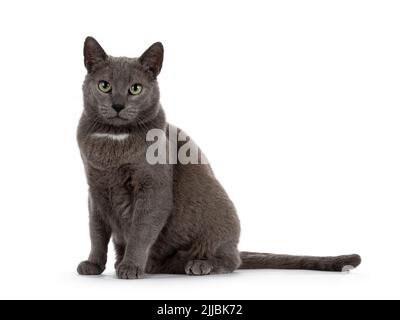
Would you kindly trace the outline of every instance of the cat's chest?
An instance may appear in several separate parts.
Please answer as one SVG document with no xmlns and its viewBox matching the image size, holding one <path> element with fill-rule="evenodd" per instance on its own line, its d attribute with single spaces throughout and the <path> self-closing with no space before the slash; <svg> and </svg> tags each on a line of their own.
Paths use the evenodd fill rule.
<svg viewBox="0 0 400 320">
<path fill-rule="evenodd" d="M 145 160 L 146 142 L 139 138 L 128 134 L 116 134 L 94 133 L 85 137 L 80 146 L 82 156 L 85 162 L 86 162 L 92 166 L 103 169 L 119 167 L 126 164 L 138 163 Z"/>
<path fill-rule="evenodd" d="M 112 229 L 121 229 L 132 217 L 135 198 L 135 182 L 132 178 L 134 171 L 131 166 L 123 166 L 118 168 L 101 170 L 87 165 L 86 168 L 87 180 L 90 187 L 92 197 L 94 197 L 97 202 L 101 207 L 101 212 L 114 228 Z"/>
</svg>

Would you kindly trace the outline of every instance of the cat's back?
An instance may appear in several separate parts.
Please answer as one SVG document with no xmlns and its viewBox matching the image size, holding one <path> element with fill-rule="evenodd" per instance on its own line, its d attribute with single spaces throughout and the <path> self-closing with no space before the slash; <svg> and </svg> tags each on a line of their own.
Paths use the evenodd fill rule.
<svg viewBox="0 0 400 320">
<path fill-rule="evenodd" d="M 174 209 L 173 214 L 166 231 L 167 234 L 173 234 L 173 236 L 167 236 L 166 239 L 179 239 L 176 243 L 183 243 L 212 235 L 216 231 L 223 233 L 230 233 L 232 237 L 236 239 L 239 233 L 239 222 L 234 205 L 227 194 L 224 189 L 215 176 L 208 161 L 184 164 L 179 161 L 174 165 L 173 172 L 173 181 Z M 187 140 L 177 142 L 178 154 L 180 149 L 191 139 L 192 146 L 197 147 L 199 159 L 206 159 L 201 150 L 191 138 L 187 136 Z M 178 135 L 182 130 L 177 128 Z"/>
</svg>

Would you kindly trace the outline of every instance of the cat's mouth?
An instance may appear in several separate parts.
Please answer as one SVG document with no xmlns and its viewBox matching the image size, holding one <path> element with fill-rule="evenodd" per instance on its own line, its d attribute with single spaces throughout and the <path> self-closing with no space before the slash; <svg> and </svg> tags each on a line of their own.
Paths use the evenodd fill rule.
<svg viewBox="0 0 400 320">
<path fill-rule="evenodd" d="M 119 113 L 109 114 L 103 114 L 102 116 L 105 121 L 112 125 L 116 125 L 117 126 L 122 125 L 126 125 L 132 122 L 137 117 L 137 113 L 129 112 L 124 112 L 126 113 L 117 112 Z"/>
<path fill-rule="evenodd" d="M 112 117 L 107 118 L 107 120 L 111 120 L 118 119 L 127 121 L 130 120 L 123 117 L 121 115 L 117 115 Z"/>
<path fill-rule="evenodd" d="M 126 118 L 123 116 L 119 115 L 115 115 L 115 116 L 104 117 L 105 120 L 108 124 L 118 126 L 125 125 L 130 122 L 130 119 Z"/>
</svg>

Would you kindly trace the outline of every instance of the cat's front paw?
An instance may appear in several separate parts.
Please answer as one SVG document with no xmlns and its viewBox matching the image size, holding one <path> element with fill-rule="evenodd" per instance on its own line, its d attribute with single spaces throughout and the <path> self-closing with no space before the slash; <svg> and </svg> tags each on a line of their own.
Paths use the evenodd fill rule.
<svg viewBox="0 0 400 320">
<path fill-rule="evenodd" d="M 77 271 L 79 275 L 100 275 L 105 270 L 105 266 L 101 266 L 95 263 L 88 261 L 82 261 L 78 266 Z"/>
<path fill-rule="evenodd" d="M 117 276 L 120 279 L 138 279 L 143 278 L 144 274 L 144 270 L 140 267 L 133 264 L 130 264 L 122 262 L 117 266 L 116 270 Z"/>
</svg>

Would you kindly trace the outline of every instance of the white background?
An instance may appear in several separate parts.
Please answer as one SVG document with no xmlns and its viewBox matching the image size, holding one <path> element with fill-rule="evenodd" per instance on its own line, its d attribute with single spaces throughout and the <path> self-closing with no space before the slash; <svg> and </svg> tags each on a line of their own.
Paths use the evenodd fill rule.
<svg viewBox="0 0 400 320">
<path fill-rule="evenodd" d="M 399 142 L 400 132 L 400 4 L 395 1 L 262 1 L 16 1 L 2 3 L 0 14 L 0 106 L 0 144 L 0 298 L 39 298 L 220 299 L 399 298 L 400 156 Z M 136 281 L 116 280 L 113 270 L 113 253 L 111 249 L 109 268 L 102 277 L 84 278 L 75 274 L 76 266 L 89 252 L 86 181 L 75 137 L 77 123 L 82 109 L 81 85 L 86 71 L 83 66 L 82 47 L 86 35 L 94 35 L 110 55 L 138 56 L 155 41 L 162 41 L 165 47 L 164 67 L 159 78 L 163 104 L 169 120 L 189 133 L 204 150 L 215 171 L 237 206 L 242 222 L 241 249 L 293 254 L 332 255 L 357 252 L 363 256 L 363 264 L 351 274 L 339 274 L 303 271 L 239 271 L 234 274 L 199 278 L 180 276 L 152 276 Z"/>
</svg>

